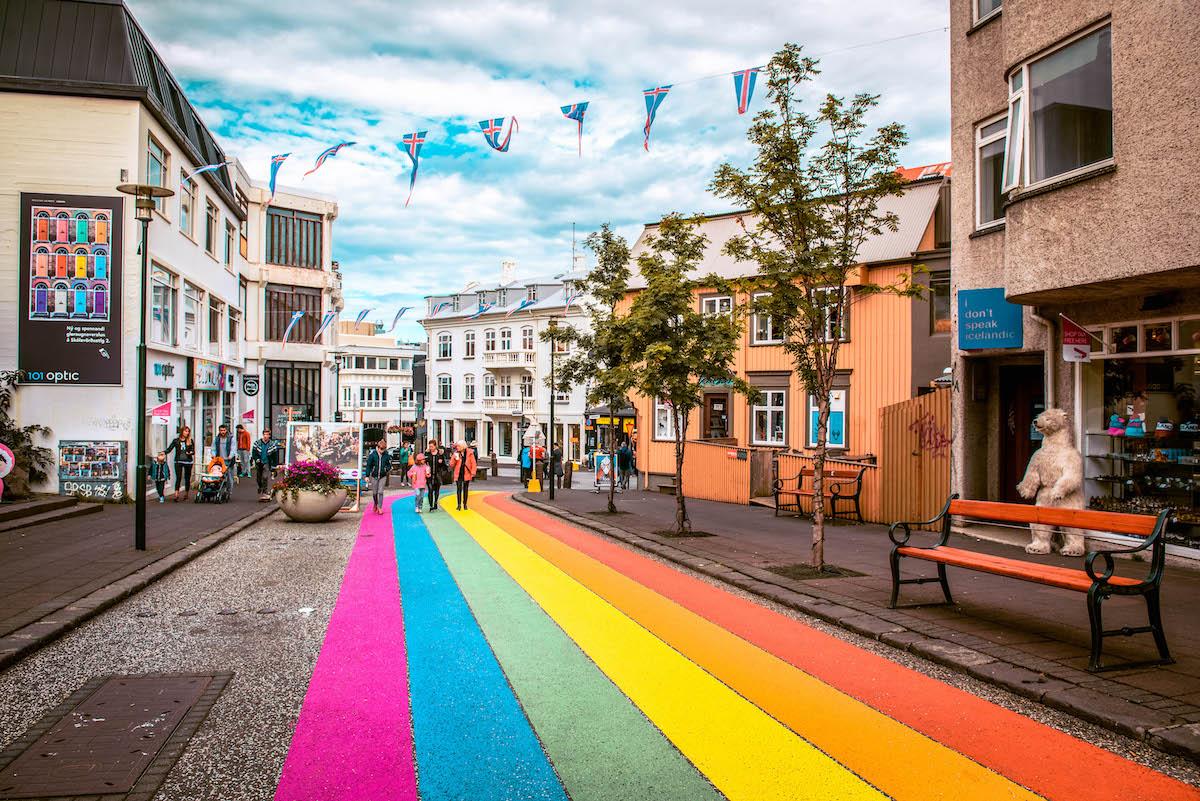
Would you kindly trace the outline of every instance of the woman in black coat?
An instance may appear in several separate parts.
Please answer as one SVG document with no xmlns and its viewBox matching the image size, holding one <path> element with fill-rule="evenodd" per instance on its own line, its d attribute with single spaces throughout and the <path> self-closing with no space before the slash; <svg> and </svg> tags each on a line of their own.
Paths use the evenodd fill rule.
<svg viewBox="0 0 1200 801">
<path fill-rule="evenodd" d="M 182 485 L 184 502 L 188 499 L 193 468 L 195 460 L 195 443 L 192 438 L 190 426 L 183 426 L 178 435 L 168 446 L 165 450 L 166 454 L 175 453 L 174 459 L 176 480 L 173 501 L 178 502 L 180 489 Z"/>
</svg>

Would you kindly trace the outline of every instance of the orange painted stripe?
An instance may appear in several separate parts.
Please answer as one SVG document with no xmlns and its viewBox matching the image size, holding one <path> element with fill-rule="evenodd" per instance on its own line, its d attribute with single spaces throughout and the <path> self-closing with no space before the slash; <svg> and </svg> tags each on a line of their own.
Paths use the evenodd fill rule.
<svg viewBox="0 0 1200 801">
<path fill-rule="evenodd" d="M 1123 801 L 1198 801 L 1200 790 L 872 653 L 712 585 L 654 561 L 501 496 L 489 496 L 485 503 L 585 554 L 856 699 L 1054 801 L 1118 800 Z"/>
</svg>

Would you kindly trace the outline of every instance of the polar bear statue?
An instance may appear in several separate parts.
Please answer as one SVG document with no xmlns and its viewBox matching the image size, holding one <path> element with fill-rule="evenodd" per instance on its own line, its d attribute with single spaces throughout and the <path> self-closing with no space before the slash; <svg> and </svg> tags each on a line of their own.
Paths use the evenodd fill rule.
<svg viewBox="0 0 1200 801">
<path fill-rule="evenodd" d="M 1017 487 L 1019 494 L 1026 499 L 1034 498 L 1037 506 L 1082 509 L 1085 505 L 1082 457 L 1073 442 L 1066 413 L 1062 409 L 1053 408 L 1040 413 L 1033 424 L 1044 437 L 1041 446 L 1032 456 L 1023 479 Z M 1024 549 L 1031 554 L 1050 553 L 1055 526 L 1031 524 L 1032 542 Z M 1063 527 L 1064 544 L 1060 551 L 1063 556 L 1083 556 L 1085 549 L 1085 537 L 1079 529 Z"/>
</svg>

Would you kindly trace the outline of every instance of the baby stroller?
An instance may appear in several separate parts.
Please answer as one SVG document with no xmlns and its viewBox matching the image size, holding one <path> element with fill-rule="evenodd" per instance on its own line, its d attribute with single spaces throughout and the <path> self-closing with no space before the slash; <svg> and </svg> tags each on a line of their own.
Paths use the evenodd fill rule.
<svg viewBox="0 0 1200 801">
<path fill-rule="evenodd" d="M 206 502 L 223 503 L 230 500 L 232 491 L 230 471 L 223 459 L 215 456 L 200 475 L 198 492 L 195 498 L 196 503 Z"/>
</svg>

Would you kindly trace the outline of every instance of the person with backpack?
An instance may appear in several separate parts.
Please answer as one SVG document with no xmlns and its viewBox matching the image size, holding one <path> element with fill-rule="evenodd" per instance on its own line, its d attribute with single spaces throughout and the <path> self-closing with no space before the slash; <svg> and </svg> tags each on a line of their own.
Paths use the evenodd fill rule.
<svg viewBox="0 0 1200 801">
<path fill-rule="evenodd" d="M 533 465 L 532 458 L 532 452 L 529 445 L 523 445 L 520 451 L 519 459 L 520 469 L 520 480 L 523 486 L 527 486 L 532 474 Z"/>
<path fill-rule="evenodd" d="M 373 506 L 373 511 L 377 514 L 383 514 L 383 494 L 384 484 L 391 470 L 391 457 L 387 450 L 385 439 L 380 439 L 368 457 L 364 472 L 370 483 Z"/>
</svg>

